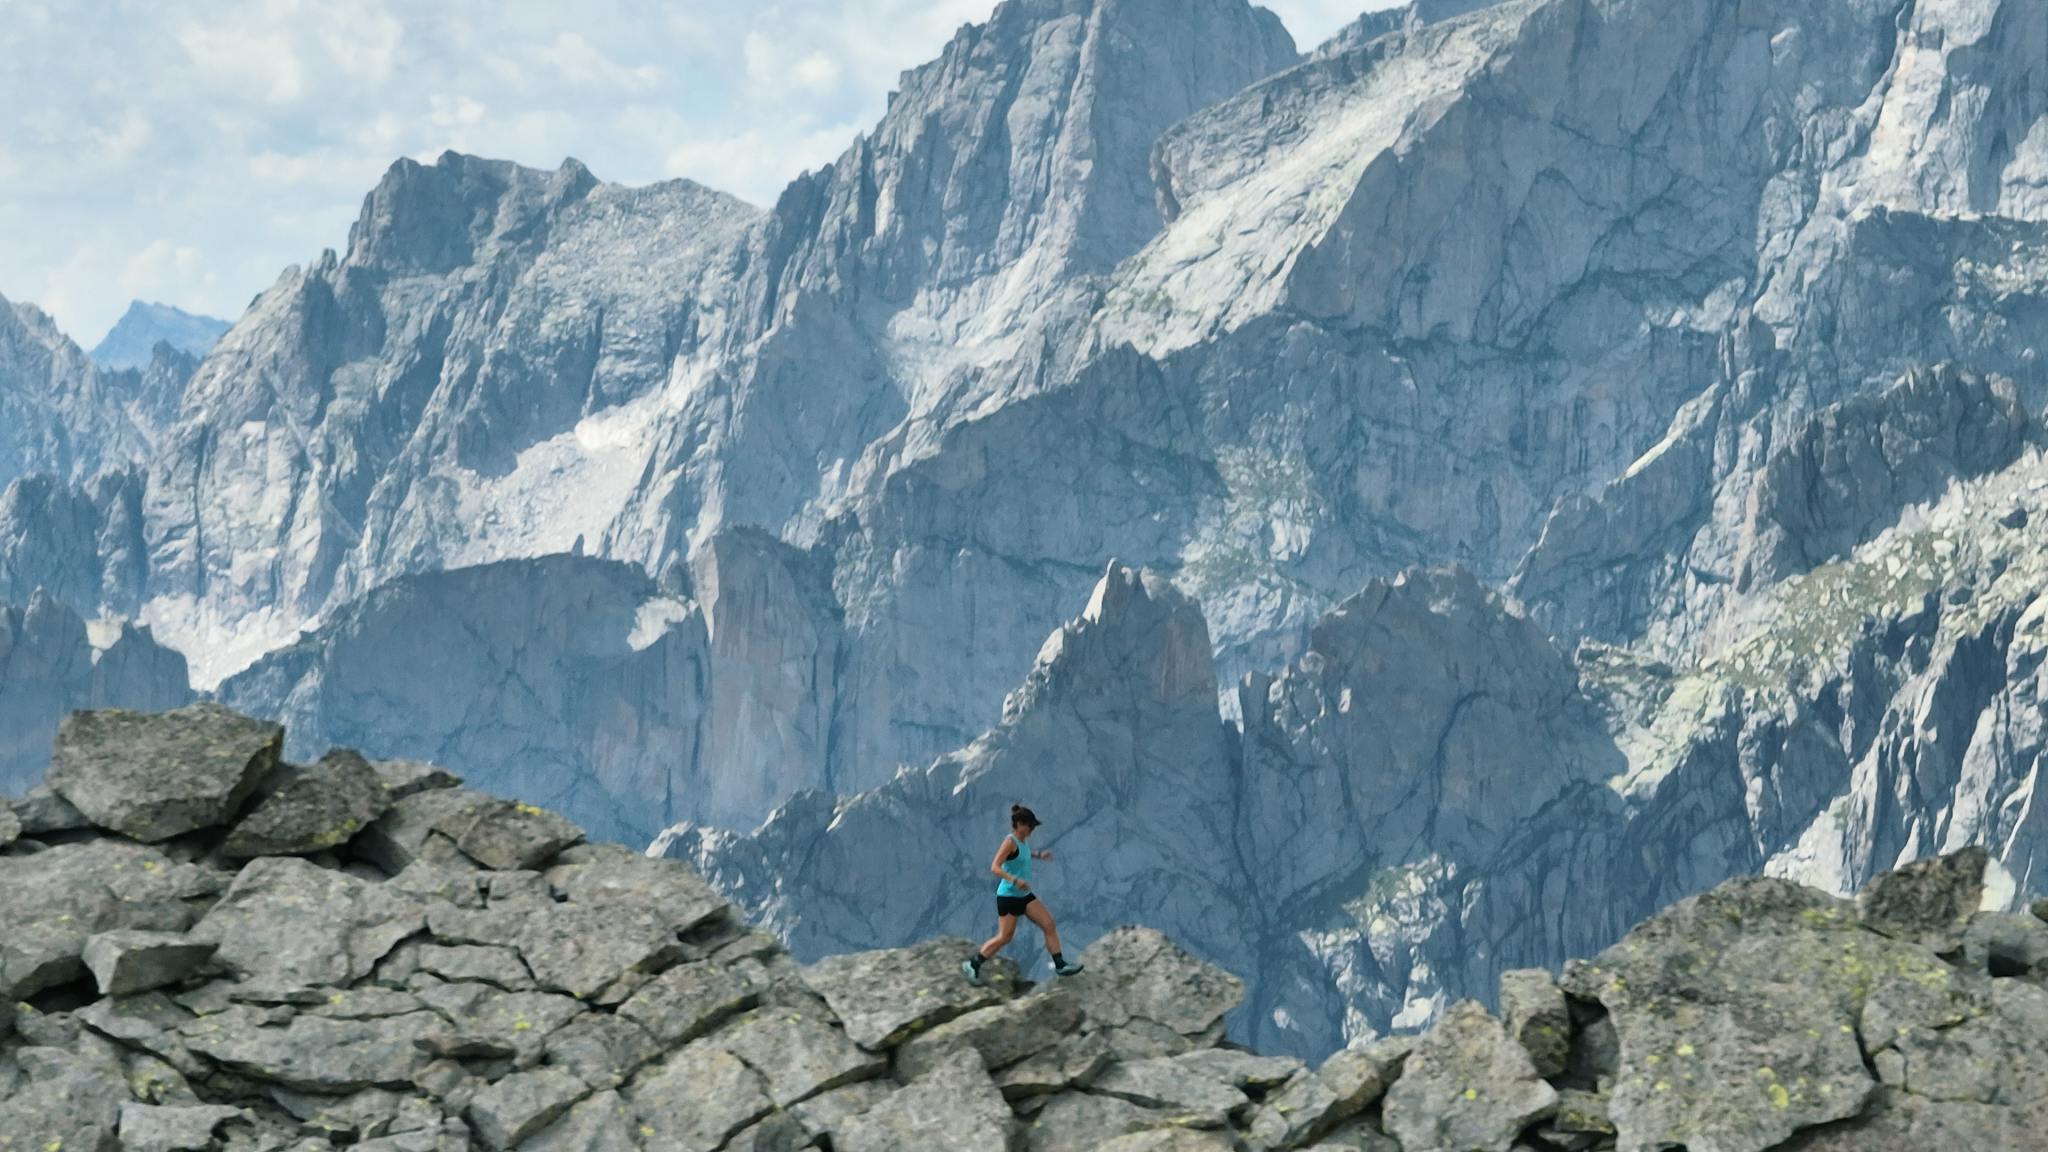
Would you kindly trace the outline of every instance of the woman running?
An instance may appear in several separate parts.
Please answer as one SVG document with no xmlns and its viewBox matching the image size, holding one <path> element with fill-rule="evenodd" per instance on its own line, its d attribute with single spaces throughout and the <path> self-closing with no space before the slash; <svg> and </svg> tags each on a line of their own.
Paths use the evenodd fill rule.
<svg viewBox="0 0 2048 1152">
<path fill-rule="evenodd" d="M 971 984 L 980 985 L 982 965 L 1008 945 L 1015 935 L 1018 915 L 1028 918 L 1042 931 L 1057 974 L 1066 977 L 1083 971 L 1083 965 L 1065 960 L 1053 915 L 1031 890 L 1034 860 L 1053 860 L 1051 851 L 1031 851 L 1027 844 L 1040 822 L 1030 809 L 1014 803 L 1011 808 L 1011 834 L 1003 841 L 994 858 L 990 871 L 1000 877 L 996 899 L 999 927 L 997 934 L 984 943 L 975 955 L 963 963 L 963 970 Z"/>
</svg>

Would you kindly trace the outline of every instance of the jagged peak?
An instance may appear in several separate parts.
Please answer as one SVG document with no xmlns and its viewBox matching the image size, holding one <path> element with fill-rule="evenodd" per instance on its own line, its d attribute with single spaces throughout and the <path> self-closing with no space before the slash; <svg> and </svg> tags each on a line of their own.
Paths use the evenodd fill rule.
<svg viewBox="0 0 2048 1152">
<path fill-rule="evenodd" d="M 483 249 L 534 241 L 556 211 L 587 196 L 600 182 L 579 162 L 569 158 L 551 172 L 527 168 L 510 161 L 487 159 L 446 150 L 429 166 L 407 157 L 394 162 L 367 197 L 349 238 L 348 263 L 398 272 L 443 272 L 475 261 Z"/>
</svg>

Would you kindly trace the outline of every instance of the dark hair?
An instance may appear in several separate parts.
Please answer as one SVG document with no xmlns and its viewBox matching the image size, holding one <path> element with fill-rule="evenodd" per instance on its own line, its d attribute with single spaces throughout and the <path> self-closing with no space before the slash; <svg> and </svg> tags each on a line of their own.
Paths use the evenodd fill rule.
<svg viewBox="0 0 2048 1152">
<path fill-rule="evenodd" d="M 1040 825 L 1040 821 L 1030 809 L 1020 804 L 1013 804 L 1010 809 L 1011 825 L 1023 825 L 1034 829 Z"/>
</svg>

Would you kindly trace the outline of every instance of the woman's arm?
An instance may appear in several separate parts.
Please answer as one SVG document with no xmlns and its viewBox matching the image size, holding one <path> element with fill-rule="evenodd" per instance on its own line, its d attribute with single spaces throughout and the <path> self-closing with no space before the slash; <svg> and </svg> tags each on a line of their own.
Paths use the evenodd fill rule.
<svg viewBox="0 0 2048 1152">
<path fill-rule="evenodd" d="M 1017 852 L 1014 843 L 1006 838 L 996 854 L 991 867 L 991 871 L 1019 888 L 1028 889 L 1029 883 L 1013 875 L 1006 870 L 1004 864 Z"/>
</svg>

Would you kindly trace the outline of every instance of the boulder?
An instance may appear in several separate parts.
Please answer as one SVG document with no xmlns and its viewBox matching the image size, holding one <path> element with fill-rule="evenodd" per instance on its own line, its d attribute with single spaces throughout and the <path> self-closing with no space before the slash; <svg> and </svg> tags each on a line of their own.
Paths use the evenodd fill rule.
<svg viewBox="0 0 2048 1152">
<path fill-rule="evenodd" d="M 1978 911 L 1983 898 L 1986 872 L 1991 856 L 1982 847 L 1971 847 L 1950 855 L 1918 861 L 1875 878 L 1857 895 L 1856 908 L 1865 928 L 1896 939 L 1921 943 L 1938 952 L 1954 950 L 1972 915 Z"/>
<path fill-rule="evenodd" d="M 439 830 L 451 836 L 461 852 L 486 867 L 498 871 L 532 870 L 551 860 L 561 851 L 583 841 L 585 832 L 565 818 L 532 805 L 500 800 L 477 806 L 438 824 Z"/>
<path fill-rule="evenodd" d="M 307 855 L 339 847 L 355 837 L 388 810 L 392 800 L 373 767 L 358 752 L 336 748 L 312 766 L 282 765 L 260 786 L 261 800 L 232 830 L 222 848 L 229 857 L 244 858 L 271 855 Z"/>
<path fill-rule="evenodd" d="M 1092 1152 L 1106 1140 L 1150 1130 L 1181 1129 L 1199 1125 L 1203 1118 L 1179 1112 L 1147 1108 L 1113 1097 L 1071 1091 L 1052 1096 L 1037 1112 L 1025 1133 L 1024 1146 L 1029 1152 Z"/>
<path fill-rule="evenodd" d="M 121 1105 L 129 1096 L 119 1061 L 102 1045 L 80 1045 L 75 1052 L 46 1047 L 25 1048 L 13 1055 L 25 1082 L 0 1095 L 0 1147 L 10 1152 L 47 1152 L 51 1149 L 79 1148 L 91 1150 L 115 1148 Z"/>
<path fill-rule="evenodd" d="M 524 1152 L 640 1152 L 636 1120 L 617 1092 L 605 1091 L 596 1094 L 571 1107 L 568 1113 L 520 1145 Z"/>
<path fill-rule="evenodd" d="M 128 1102 L 119 1106 L 118 1135 L 122 1152 L 206 1152 L 215 1147 L 215 1136 L 226 1123 L 243 1117 L 242 1109 L 218 1105 L 165 1107 Z"/>
<path fill-rule="evenodd" d="M 592 1091 L 582 1080 L 564 1071 L 544 1067 L 533 1071 L 514 1073 L 481 1089 L 470 1103 L 467 1113 L 473 1131 L 485 1146 L 498 1152 L 513 1148 L 552 1123 Z"/>
<path fill-rule="evenodd" d="M 1089 977 L 1075 983 L 1087 1020 L 1094 1027 L 1118 1027 L 1136 1020 L 1158 1024 L 1186 1038 L 1207 1038 L 1219 1033 L 1221 1020 L 1242 1002 L 1244 989 L 1240 979 L 1190 955 L 1156 930 L 1128 926 L 1113 931 L 1092 944 L 1083 954 Z"/>
<path fill-rule="evenodd" d="M 1618 1034 L 1621 1057 L 1608 1107 L 1624 1152 L 1673 1142 L 1731 1152 L 1763 1152 L 1804 1129 L 1858 1115 L 1875 1088 L 1858 1036 L 1863 999 L 1876 972 L 1946 982 L 1948 967 L 1931 953 L 1862 928 L 1853 905 L 1785 881 L 1759 878 L 1735 881 L 1670 907 L 1594 959 L 1567 971 L 1568 992 L 1606 1006 Z"/>
<path fill-rule="evenodd" d="M 660 1056 L 664 1048 L 638 1024 L 624 1016 L 607 1013 L 591 1013 L 579 1016 L 549 1036 L 544 1050 L 547 1064 L 571 1073 L 594 1089 L 614 1089 L 633 1077 L 641 1068 Z"/>
<path fill-rule="evenodd" d="M 1094 1152 L 1233 1152 L 1236 1146 L 1229 1137 L 1220 1132 L 1176 1129 L 1160 1129 L 1121 1136 L 1098 1145 Z"/>
<path fill-rule="evenodd" d="M 707 1041 L 725 1048 L 754 1068 L 766 1081 L 770 1098 L 783 1109 L 824 1090 L 883 1074 L 887 1069 L 887 1058 L 867 1052 L 851 1040 L 845 1032 L 800 1013 L 770 1004 L 745 1014 L 717 1032 Z"/>
<path fill-rule="evenodd" d="M 318 988 L 344 988 L 369 976 L 377 962 L 401 941 L 425 927 L 425 911 L 419 903 L 385 885 L 367 882 L 295 857 L 263 857 L 245 865 L 224 897 L 190 932 L 194 940 L 218 944 L 217 958 L 235 971 L 246 984 L 270 994 L 283 995 Z"/>
<path fill-rule="evenodd" d="M 640 1024 L 658 1043 L 672 1047 L 697 1038 L 758 1003 L 758 989 L 754 984 L 726 968 L 710 963 L 695 963 L 668 969 L 639 990 L 617 1008 L 619 1015 Z"/>
<path fill-rule="evenodd" d="M 718 1152 L 733 1135 L 769 1114 L 775 1108 L 759 1075 L 733 1054 L 703 1040 L 682 1048 L 634 1080 L 624 1095 L 636 1115 L 643 1146 L 686 1152 Z"/>
<path fill-rule="evenodd" d="M 298 1015 L 282 1026 L 267 1023 L 265 1013 L 241 1007 L 195 1020 L 184 1028 L 184 1038 L 191 1050 L 245 1077 L 301 1091 L 329 1094 L 350 1093 L 377 1086 L 403 1091 L 428 1060 L 419 1043 L 444 1028 L 441 1018 L 428 1011 L 366 1020 L 340 1020 Z"/>
<path fill-rule="evenodd" d="M 388 799 L 394 803 L 423 791 L 454 788 L 462 784 L 462 778 L 454 773 L 431 763 L 402 759 L 373 761 L 372 766 Z"/>
<path fill-rule="evenodd" d="M 0 805 L 0 848 L 4 848 L 17 840 L 22 832 L 22 822 L 10 806 Z"/>
<path fill-rule="evenodd" d="M 1317 1140 L 1379 1099 L 1412 1052 L 1413 1040 L 1397 1037 L 1337 1052 L 1314 1073 L 1291 1080 L 1258 1109 L 1252 1119 L 1247 1142 L 1257 1149 L 1291 1148 Z"/>
<path fill-rule="evenodd" d="M 947 1059 L 954 1049 L 967 1046 L 979 1054 L 986 1068 L 995 1072 L 1050 1048 L 1080 1028 L 1083 1016 L 1080 1001 L 1070 984 L 1057 984 L 1000 1004 L 971 1011 L 914 1036 L 895 1050 L 895 1066 L 899 1075 L 914 1078 Z"/>
<path fill-rule="evenodd" d="M 1007 1099 L 1020 1100 L 1061 1092 L 1085 1082 L 1111 1063 L 1116 1055 L 1100 1033 L 1086 1033 L 1063 1039 L 1048 1049 L 1000 1069 L 994 1075 L 998 1088 Z"/>
<path fill-rule="evenodd" d="M 852 1040 L 873 1051 L 893 1047 L 906 1039 L 969 1012 L 998 1003 L 1002 996 L 990 982 L 978 987 L 963 978 L 959 964 L 973 952 L 974 945 L 964 939 L 940 938 L 904 948 L 829 957 L 805 969 L 802 979 L 833 1008 Z"/>
<path fill-rule="evenodd" d="M 1410 1051 L 1383 1104 L 1383 1126 L 1407 1152 L 1509 1152 L 1525 1127 L 1555 1111 L 1558 1093 L 1540 1078 L 1529 1055 L 1483 1007 L 1470 1001 L 1454 1005 Z"/>
<path fill-rule="evenodd" d="M 189 976 L 214 955 L 218 945 L 178 934 L 123 930 L 95 935 L 86 941 L 81 960 L 92 973 L 102 996 L 126 996 L 177 983 Z"/>
<path fill-rule="evenodd" d="M 1286 1084 L 1307 1070 L 1300 1060 L 1290 1057 L 1262 1056 L 1252 1052 L 1226 1048 L 1208 1048 L 1190 1052 L 1175 1058 L 1174 1063 L 1190 1072 L 1243 1089 L 1263 1092 Z"/>
<path fill-rule="evenodd" d="M 206 869 L 176 862 L 152 848 L 111 839 L 60 845 L 31 855 L 0 855 L 0 995 L 0 1001 L 12 1002 L 85 976 L 82 956 L 87 941 L 97 933 L 125 929 L 178 933 L 191 925 L 192 913 L 184 901 L 218 891 L 223 877 Z"/>
<path fill-rule="evenodd" d="M 203 703 L 157 715 L 113 710 L 78 712 L 66 718 L 59 731 L 46 783 L 96 825 L 147 844 L 203 829 L 227 824 L 265 776 L 276 767 L 283 740 L 283 728 L 247 718 L 215 704 Z"/>
<path fill-rule="evenodd" d="M 454 827 L 475 810 L 495 803 L 490 796 L 466 788 L 454 787 L 414 791 L 393 802 L 385 813 L 353 841 L 352 850 L 394 877 L 421 858 L 444 865 L 460 855 L 453 838 L 443 829 L 443 824 Z"/>
<path fill-rule="evenodd" d="M 38 785 L 30 790 L 22 799 L 13 803 L 12 810 L 20 825 L 19 835 L 36 836 L 84 830 L 94 825 L 73 805 L 46 785 Z"/>
<path fill-rule="evenodd" d="M 1572 1036 L 1570 1011 L 1565 996 L 1549 972 L 1539 969 L 1503 972 L 1500 983 L 1501 1014 L 1508 1031 L 1529 1054 L 1539 1074 L 1546 1078 L 1560 1075 L 1567 1066 Z"/>
<path fill-rule="evenodd" d="M 1009 1147 L 1014 1122 L 1008 1107 L 973 1051 L 958 1051 L 869 1110 L 838 1125 L 833 1143 L 835 1152 L 986 1152 Z"/>
<path fill-rule="evenodd" d="M 1252 1103 L 1246 1094 L 1232 1085 L 1204 1076 L 1170 1056 L 1109 1064 L 1085 1082 L 1089 1092 L 1119 1098 L 1144 1107 L 1174 1111 L 1196 1118 L 1194 1122 L 1205 1127 L 1223 1127 Z"/>
</svg>

